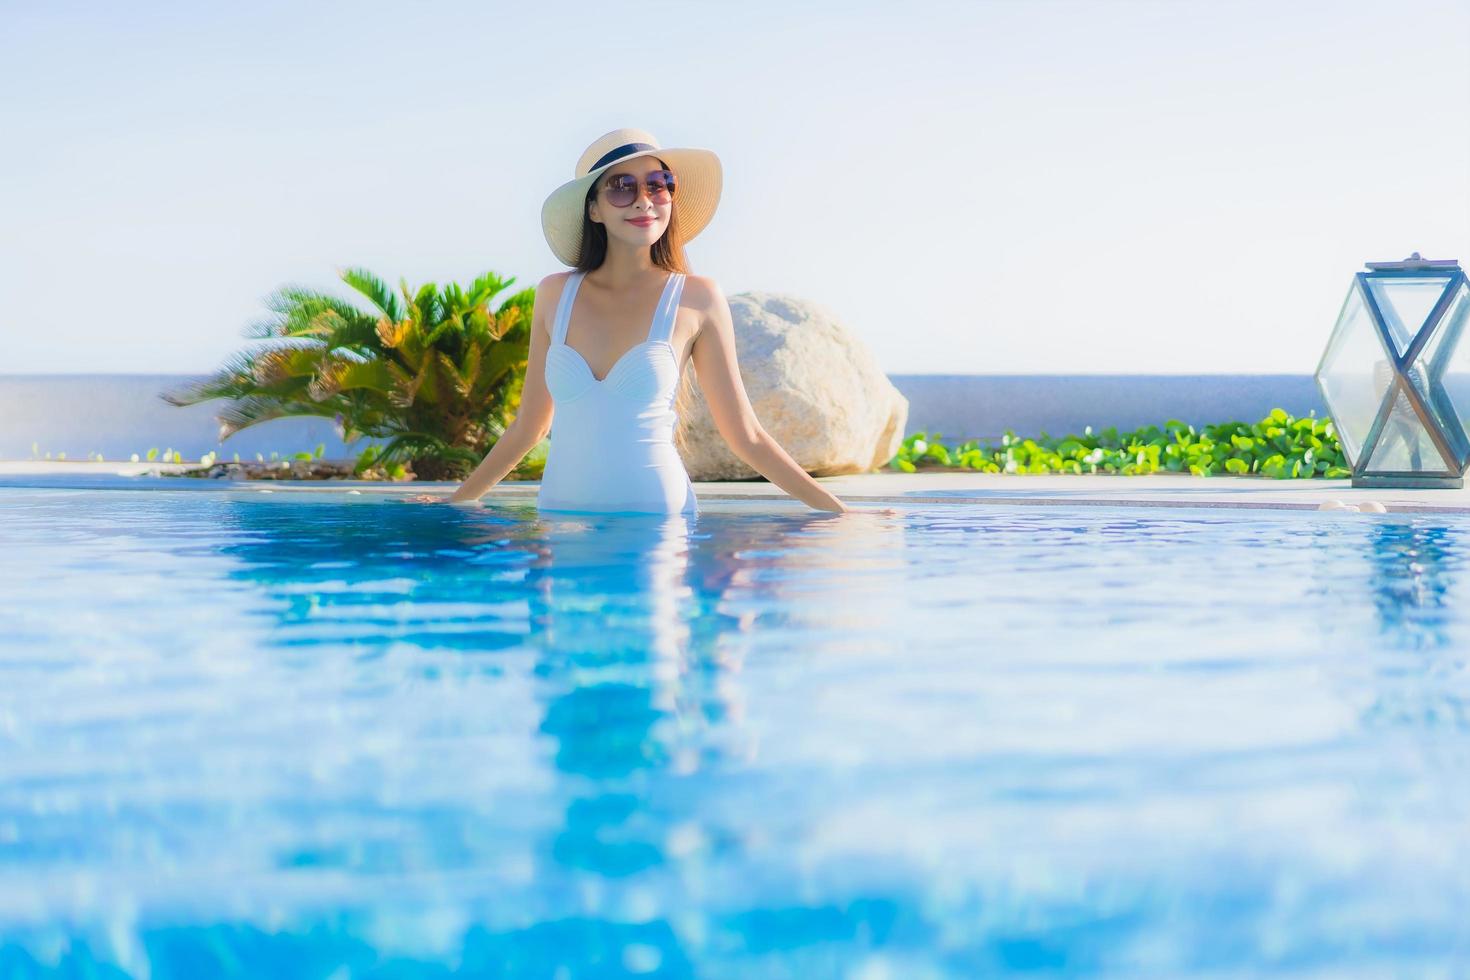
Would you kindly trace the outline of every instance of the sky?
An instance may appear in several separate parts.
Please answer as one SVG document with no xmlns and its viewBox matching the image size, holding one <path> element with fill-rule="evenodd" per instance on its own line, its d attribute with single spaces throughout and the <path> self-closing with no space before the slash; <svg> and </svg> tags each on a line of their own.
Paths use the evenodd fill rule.
<svg viewBox="0 0 1470 980">
<path fill-rule="evenodd" d="M 1470 0 L 1425 0 L 1410 7 L 1355 0 L 1004 0 L 1000 2 L 543 2 L 83 3 L 0 0 L 0 374 L 210 372 L 241 346 L 268 293 L 287 283 L 337 290 L 337 269 L 364 265 L 391 282 L 466 281 L 489 269 L 516 278 L 516 290 L 562 268 L 541 237 L 540 206 L 595 138 L 622 125 L 647 129 L 665 146 L 703 146 L 720 154 L 726 179 L 715 219 L 686 249 L 694 272 L 713 277 L 729 297 L 749 290 L 787 294 L 823 306 L 867 345 L 888 374 L 1312 373 L 1354 273 L 1366 262 L 1421 254 L 1470 262 Z"/>
</svg>

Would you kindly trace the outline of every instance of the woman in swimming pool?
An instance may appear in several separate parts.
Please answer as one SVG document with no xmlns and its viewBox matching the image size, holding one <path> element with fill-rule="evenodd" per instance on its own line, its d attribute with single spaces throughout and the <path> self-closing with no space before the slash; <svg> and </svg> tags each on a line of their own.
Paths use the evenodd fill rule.
<svg viewBox="0 0 1470 980">
<path fill-rule="evenodd" d="M 601 136 L 580 156 L 572 180 L 555 189 L 542 207 L 543 230 L 555 256 L 574 269 L 546 276 L 537 286 L 527 370 L 517 416 L 484 459 L 448 499 L 453 503 L 473 503 L 509 473 L 532 447 L 555 428 L 537 499 L 539 511 L 698 514 L 694 488 L 674 445 L 675 400 L 684 364 L 691 359 L 717 428 L 737 456 L 779 488 L 817 509 L 847 514 L 851 509 L 805 472 L 761 426 L 751 407 L 737 367 L 733 324 L 727 301 L 714 279 L 686 274 L 683 244 L 708 225 L 720 196 L 722 168 L 714 152 L 697 148 L 662 148 L 647 131 L 624 128 Z"/>
</svg>

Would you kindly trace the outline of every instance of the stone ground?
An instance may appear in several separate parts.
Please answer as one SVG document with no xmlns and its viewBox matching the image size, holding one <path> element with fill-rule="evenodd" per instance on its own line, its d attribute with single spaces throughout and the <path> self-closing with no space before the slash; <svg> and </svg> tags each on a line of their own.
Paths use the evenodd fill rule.
<svg viewBox="0 0 1470 980">
<path fill-rule="evenodd" d="M 1279 480 L 1232 476 L 1202 477 L 1171 475 L 1122 476 L 1001 475 L 949 472 L 906 474 L 894 471 L 822 478 L 818 481 L 846 502 L 860 504 L 937 502 L 1029 505 L 1040 504 L 1177 507 L 1259 507 L 1281 509 L 1314 509 L 1332 499 L 1349 504 L 1378 500 L 1391 512 L 1437 511 L 1470 513 L 1470 489 L 1353 489 L 1348 480 Z M 451 493 L 456 482 L 393 482 L 335 480 L 212 480 L 221 490 L 269 489 L 276 492 L 339 492 L 353 488 L 367 494 Z M 0 478 L 31 475 L 144 475 L 155 471 L 188 469 L 192 464 L 0 461 Z M 765 481 L 694 483 L 700 501 L 765 499 L 800 509 L 806 506 Z M 502 500 L 520 503 L 533 503 L 539 482 L 505 482 L 494 487 L 482 500 L 486 503 Z"/>
</svg>

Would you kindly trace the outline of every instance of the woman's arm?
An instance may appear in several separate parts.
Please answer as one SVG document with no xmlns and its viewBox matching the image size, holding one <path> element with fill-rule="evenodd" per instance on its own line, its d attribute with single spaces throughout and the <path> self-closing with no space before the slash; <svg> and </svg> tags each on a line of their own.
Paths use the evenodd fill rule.
<svg viewBox="0 0 1470 980">
<path fill-rule="evenodd" d="M 712 278 L 690 276 L 687 282 L 696 282 L 702 287 L 698 292 L 701 323 L 693 345 L 691 359 L 717 429 L 735 454 L 773 484 L 816 509 L 845 513 L 850 510 L 846 505 L 804 471 L 762 427 L 750 404 L 738 368 L 732 316 L 725 296 Z"/>
<path fill-rule="evenodd" d="M 543 311 L 554 308 L 567 277 L 565 273 L 555 273 L 544 278 L 537 287 L 533 304 L 530 347 L 519 407 L 515 418 L 482 461 L 448 498 L 449 503 L 466 503 L 476 501 L 505 477 L 549 432 L 555 407 L 545 385 L 544 364 L 551 335 Z"/>
</svg>

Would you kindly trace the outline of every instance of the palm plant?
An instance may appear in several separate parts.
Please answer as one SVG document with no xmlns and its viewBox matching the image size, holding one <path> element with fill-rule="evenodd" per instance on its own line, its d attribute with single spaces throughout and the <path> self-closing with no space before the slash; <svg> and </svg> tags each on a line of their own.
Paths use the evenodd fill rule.
<svg viewBox="0 0 1470 980">
<path fill-rule="evenodd" d="M 219 415 L 221 441 L 247 427 L 288 415 L 333 417 L 347 443 L 364 436 L 388 441 L 360 458 L 360 465 L 408 463 L 419 479 L 458 479 L 468 474 L 500 436 L 517 408 L 529 350 L 533 287 L 513 294 L 492 311 L 491 300 L 515 281 L 487 272 L 465 287 L 427 283 L 415 291 L 400 281 L 401 297 L 365 269 L 348 268 L 339 277 L 362 298 L 355 303 L 315 290 L 292 286 L 280 289 L 266 301 L 272 315 L 248 328 L 245 336 L 266 341 L 261 347 L 238 353 L 213 375 L 160 396 L 179 407 L 221 397 L 234 400 Z"/>
</svg>

